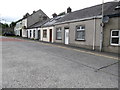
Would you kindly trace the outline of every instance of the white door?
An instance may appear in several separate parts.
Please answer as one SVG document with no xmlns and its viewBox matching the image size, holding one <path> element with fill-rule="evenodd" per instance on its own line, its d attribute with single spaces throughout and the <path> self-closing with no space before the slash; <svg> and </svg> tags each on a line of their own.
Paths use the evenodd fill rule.
<svg viewBox="0 0 120 90">
<path fill-rule="evenodd" d="M 69 29 L 65 29 L 65 44 L 69 44 Z"/>
</svg>

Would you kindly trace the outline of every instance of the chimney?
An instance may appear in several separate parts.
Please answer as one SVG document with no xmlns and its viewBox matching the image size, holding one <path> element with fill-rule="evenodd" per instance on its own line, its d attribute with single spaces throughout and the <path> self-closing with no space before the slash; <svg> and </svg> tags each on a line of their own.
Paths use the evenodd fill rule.
<svg viewBox="0 0 120 90">
<path fill-rule="evenodd" d="M 72 11 L 72 10 L 69 6 L 67 9 L 67 13 L 71 13 Z"/>
<path fill-rule="evenodd" d="M 24 18 L 26 18 L 31 14 L 27 13 L 22 17 Z"/>
<path fill-rule="evenodd" d="M 33 14 L 37 12 L 35 11 L 33 11 Z"/>
<path fill-rule="evenodd" d="M 51 15 L 53 16 L 53 18 L 57 17 L 57 14 L 55 13 Z"/>
</svg>

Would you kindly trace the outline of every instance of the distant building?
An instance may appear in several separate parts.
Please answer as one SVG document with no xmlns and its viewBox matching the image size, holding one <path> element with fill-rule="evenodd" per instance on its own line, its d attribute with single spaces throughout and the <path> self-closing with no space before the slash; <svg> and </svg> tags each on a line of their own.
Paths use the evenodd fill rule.
<svg viewBox="0 0 120 90">
<path fill-rule="evenodd" d="M 15 33 L 15 35 L 23 37 L 28 37 L 28 35 L 27 28 L 28 28 L 34 24 L 41 21 L 46 20 L 48 18 L 49 18 L 41 9 L 37 11 L 33 11 L 33 12 L 30 16 L 27 12 L 26 16 L 25 14 L 24 17 L 16 22 L 16 25 L 14 29 Z"/>
</svg>

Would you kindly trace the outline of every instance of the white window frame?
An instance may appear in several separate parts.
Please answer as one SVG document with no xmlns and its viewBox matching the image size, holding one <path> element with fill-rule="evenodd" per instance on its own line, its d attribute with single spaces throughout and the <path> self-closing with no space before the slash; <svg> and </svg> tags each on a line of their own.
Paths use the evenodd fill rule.
<svg viewBox="0 0 120 90">
<path fill-rule="evenodd" d="M 77 32 L 81 31 L 80 32 L 83 31 L 84 31 L 85 34 L 85 29 L 86 28 L 82 29 L 83 25 L 78 25 L 80 26 L 76 26 L 76 35 L 77 35 Z M 76 40 L 85 40 L 85 38 L 83 39 L 78 39 L 77 36 L 76 37 Z M 80 27 L 80 29 L 77 29 L 77 27 Z M 84 27 L 85 27 L 85 26 L 84 25 Z"/>
<path fill-rule="evenodd" d="M 47 38 L 47 29 L 44 29 L 43 32 L 43 38 Z M 46 33 L 45 34 L 45 32 L 46 32 Z"/>
<path fill-rule="evenodd" d="M 56 29 L 56 40 L 62 40 L 62 31 L 61 27 L 57 28 Z M 58 39 L 58 35 L 57 37 L 58 33 L 61 33 L 61 39 Z"/>
<path fill-rule="evenodd" d="M 120 46 L 120 34 L 120 30 L 111 30 L 111 33 L 110 44 L 116 46 Z M 119 43 L 117 44 L 112 43 L 112 38 L 119 38 Z M 118 34 L 118 36 L 112 36 L 112 32 L 114 31 L 118 31 L 119 36 Z"/>
</svg>

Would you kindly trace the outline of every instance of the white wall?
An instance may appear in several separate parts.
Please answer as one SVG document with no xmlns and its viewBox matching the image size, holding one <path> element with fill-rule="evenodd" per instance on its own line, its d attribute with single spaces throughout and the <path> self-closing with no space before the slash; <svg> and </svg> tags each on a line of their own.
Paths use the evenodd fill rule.
<svg viewBox="0 0 120 90">
<path fill-rule="evenodd" d="M 27 29 L 22 29 L 22 37 L 27 37 Z M 22 27 L 25 27 L 23 26 L 27 27 L 27 19 L 23 19 L 22 22 Z"/>
<path fill-rule="evenodd" d="M 22 29 L 22 37 L 27 37 L 27 29 Z"/>
<path fill-rule="evenodd" d="M 22 27 L 25 26 L 27 27 L 27 19 L 28 18 L 22 20 Z"/>
<path fill-rule="evenodd" d="M 20 22 L 16 23 L 16 25 L 14 29 L 15 34 L 16 36 L 20 36 L 20 29 L 22 29 L 22 21 L 18 21 Z"/>
<path fill-rule="evenodd" d="M 33 39 L 38 39 L 38 29 L 37 28 L 33 30 L 35 30 L 35 38 Z"/>
<path fill-rule="evenodd" d="M 20 30 L 14 30 L 16 36 L 20 36 Z"/>
<path fill-rule="evenodd" d="M 54 27 L 52 26 L 53 27 L 49 27 L 41 28 L 41 41 L 50 42 L 50 29 L 52 29 L 52 44 L 54 41 Z M 44 38 L 43 35 L 43 30 L 47 30 L 47 38 Z"/>
<path fill-rule="evenodd" d="M 22 28 L 22 37 L 27 37 L 27 32 L 24 28 L 23 30 L 23 26 L 26 26 L 27 28 L 27 19 L 28 18 L 24 19 L 23 20 L 18 22 L 17 24 L 16 22 L 16 25 L 14 29 L 15 35 L 21 36 L 20 35 L 20 31 Z"/>
<path fill-rule="evenodd" d="M 28 33 L 28 38 L 30 38 L 30 29 L 27 29 Z"/>
</svg>

